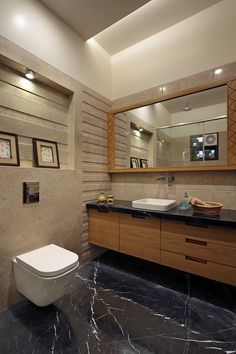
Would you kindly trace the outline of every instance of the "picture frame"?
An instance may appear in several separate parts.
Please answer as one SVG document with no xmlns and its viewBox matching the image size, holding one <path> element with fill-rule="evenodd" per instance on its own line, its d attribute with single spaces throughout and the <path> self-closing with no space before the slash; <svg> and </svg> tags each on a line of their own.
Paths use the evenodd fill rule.
<svg viewBox="0 0 236 354">
<path fill-rule="evenodd" d="M 57 142 L 53 141 L 35 138 L 33 138 L 33 152 L 35 164 L 35 167 L 51 168 L 55 168 L 59 169 L 60 167 L 58 149 Z"/>
<path fill-rule="evenodd" d="M 135 157 L 130 157 L 130 167 L 133 168 L 139 168 L 139 159 Z"/>
<path fill-rule="evenodd" d="M 5 166 L 20 166 L 19 147 L 18 140 L 18 136 L 15 134 L 7 132 L 0 131 L 0 165 Z"/>
<path fill-rule="evenodd" d="M 148 168 L 148 163 L 147 159 L 140 159 L 140 167 L 143 168 Z"/>
</svg>

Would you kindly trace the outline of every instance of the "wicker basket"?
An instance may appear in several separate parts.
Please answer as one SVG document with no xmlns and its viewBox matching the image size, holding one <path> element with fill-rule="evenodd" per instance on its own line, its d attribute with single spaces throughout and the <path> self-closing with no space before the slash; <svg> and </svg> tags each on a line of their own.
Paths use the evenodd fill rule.
<svg viewBox="0 0 236 354">
<path fill-rule="evenodd" d="M 220 213 L 221 209 L 223 206 L 223 204 L 215 202 L 210 202 L 206 201 L 205 203 L 208 205 L 200 205 L 195 202 L 191 203 L 192 207 L 194 211 L 195 212 L 207 215 L 218 216 Z"/>
</svg>

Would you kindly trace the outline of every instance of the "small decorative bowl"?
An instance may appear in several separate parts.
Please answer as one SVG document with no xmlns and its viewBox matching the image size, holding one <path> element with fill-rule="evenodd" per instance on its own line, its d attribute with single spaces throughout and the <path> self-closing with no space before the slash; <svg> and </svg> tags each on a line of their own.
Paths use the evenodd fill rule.
<svg viewBox="0 0 236 354">
<path fill-rule="evenodd" d="M 191 203 L 192 207 L 194 211 L 194 212 L 203 214 L 207 215 L 218 216 L 220 213 L 221 209 L 223 206 L 223 204 L 216 202 L 210 202 L 206 201 L 205 203 L 208 205 L 200 205 L 195 202 L 196 203 Z"/>
</svg>

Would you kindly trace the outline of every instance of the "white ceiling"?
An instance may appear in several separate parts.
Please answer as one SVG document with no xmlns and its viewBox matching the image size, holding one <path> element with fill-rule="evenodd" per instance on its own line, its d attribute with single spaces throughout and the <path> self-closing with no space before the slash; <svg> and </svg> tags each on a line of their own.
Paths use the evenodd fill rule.
<svg viewBox="0 0 236 354">
<path fill-rule="evenodd" d="M 205 107 L 222 103 L 226 104 L 227 100 L 227 89 L 226 85 L 214 88 L 184 96 L 179 97 L 174 99 L 171 99 L 160 103 L 166 108 L 166 109 L 170 114 L 175 113 L 183 111 L 184 107 L 187 105 L 194 109 Z"/>
<path fill-rule="evenodd" d="M 137 9 L 151 0 L 75 0 L 39 0 L 48 8 L 61 19 L 71 28 L 80 35 L 82 39 L 86 40 L 94 36 L 105 29 Z"/>
<path fill-rule="evenodd" d="M 110 27 L 99 34 L 95 36 L 96 41 L 110 54 L 112 55 L 165 29 L 195 14 L 222 0 L 152 0 L 141 8 L 132 13 Z"/>
<path fill-rule="evenodd" d="M 94 37 L 99 44 L 110 54 L 112 55 L 165 29 L 215 4 L 222 0 L 125 0 L 39 0 L 45 5 L 75 31 L 85 40 Z"/>
</svg>

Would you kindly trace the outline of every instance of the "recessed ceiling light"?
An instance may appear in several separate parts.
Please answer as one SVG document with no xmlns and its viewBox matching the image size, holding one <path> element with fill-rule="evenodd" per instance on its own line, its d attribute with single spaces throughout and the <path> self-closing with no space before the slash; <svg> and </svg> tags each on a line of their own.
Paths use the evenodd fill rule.
<svg viewBox="0 0 236 354">
<path fill-rule="evenodd" d="M 33 80 L 35 77 L 35 73 L 33 71 L 29 70 L 27 70 L 25 74 L 25 77 L 31 80 Z"/>
<path fill-rule="evenodd" d="M 139 132 L 142 132 L 143 130 L 143 128 L 139 128 Z"/>
<path fill-rule="evenodd" d="M 214 70 L 214 74 L 217 75 L 221 74 L 223 70 L 222 68 L 219 68 Z"/>
</svg>

